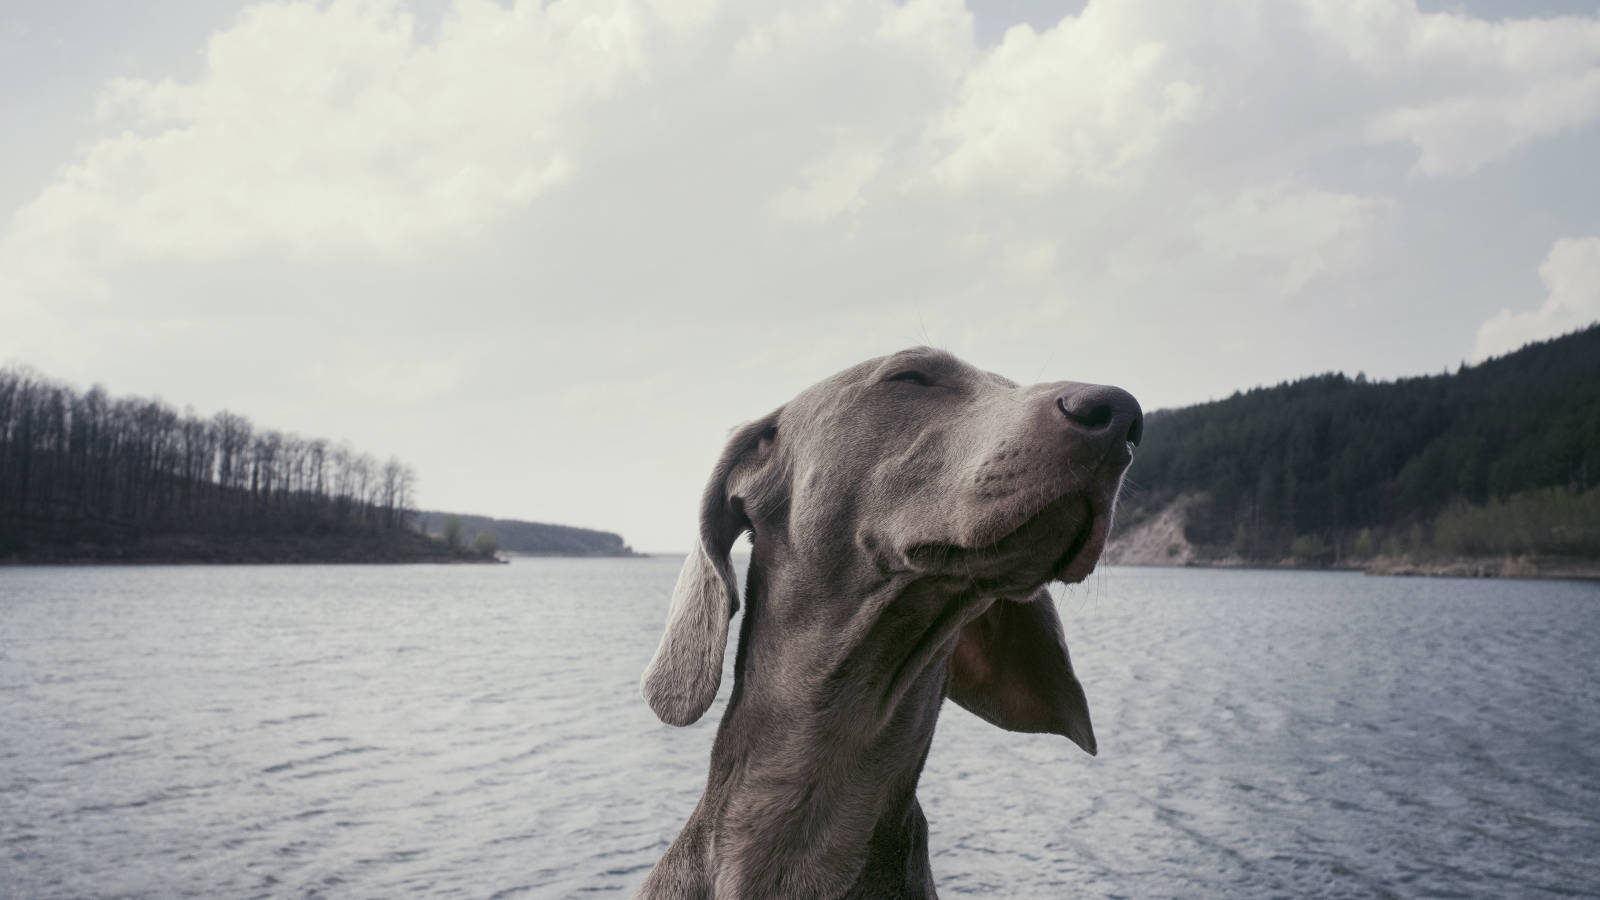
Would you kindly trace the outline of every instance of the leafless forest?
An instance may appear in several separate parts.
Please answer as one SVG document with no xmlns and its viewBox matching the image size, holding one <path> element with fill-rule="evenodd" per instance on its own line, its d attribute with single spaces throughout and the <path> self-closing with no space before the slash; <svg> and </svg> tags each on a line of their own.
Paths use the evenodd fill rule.
<svg viewBox="0 0 1600 900">
<path fill-rule="evenodd" d="M 0 556 L 29 542 L 123 542 L 147 534 L 201 534 L 331 536 L 405 531 L 411 524 L 415 479 L 413 470 L 394 458 L 382 463 L 345 445 L 254 427 L 245 417 L 224 411 L 204 418 L 187 409 L 182 414 L 159 400 L 111 397 L 98 385 L 83 393 L 25 369 L 0 369 Z"/>
</svg>

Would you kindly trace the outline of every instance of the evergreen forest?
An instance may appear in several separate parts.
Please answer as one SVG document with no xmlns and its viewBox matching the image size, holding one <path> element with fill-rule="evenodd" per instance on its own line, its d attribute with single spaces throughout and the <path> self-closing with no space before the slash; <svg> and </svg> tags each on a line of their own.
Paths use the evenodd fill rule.
<svg viewBox="0 0 1600 900">
<path fill-rule="evenodd" d="M 1126 532 L 1178 502 L 1185 509 L 1184 536 L 1205 559 L 1321 565 L 1347 564 L 1380 555 L 1417 557 L 1531 555 L 1600 560 L 1600 324 L 1450 373 L 1383 382 L 1331 373 L 1235 394 L 1229 398 L 1180 409 L 1151 413 L 1119 506 L 1118 529 Z"/>
</svg>

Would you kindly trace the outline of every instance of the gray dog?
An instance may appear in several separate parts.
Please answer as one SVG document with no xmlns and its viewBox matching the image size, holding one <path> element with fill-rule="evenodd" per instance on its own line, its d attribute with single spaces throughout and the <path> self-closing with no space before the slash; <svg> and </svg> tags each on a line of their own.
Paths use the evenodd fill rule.
<svg viewBox="0 0 1600 900">
<path fill-rule="evenodd" d="M 925 820 L 914 793 L 945 696 L 1005 730 L 1060 733 L 1093 755 L 1097 749 L 1082 688 L 1074 675 L 1047 582 L 1078 583 L 1092 571 L 1104 545 L 1121 479 L 1142 432 L 1142 413 L 1134 397 L 1116 388 L 1065 382 L 1023 387 L 936 350 L 919 348 L 856 365 L 803 392 L 777 411 L 735 430 L 713 472 L 701 504 L 699 545 L 687 560 L 673 594 L 664 636 L 642 679 L 642 693 L 662 721 L 682 726 L 700 719 L 718 692 L 730 618 L 740 605 L 729 549 L 748 530 L 753 546 L 731 696 L 715 740 L 706 790 L 693 814 L 638 892 L 644 898 L 934 897 Z"/>
</svg>

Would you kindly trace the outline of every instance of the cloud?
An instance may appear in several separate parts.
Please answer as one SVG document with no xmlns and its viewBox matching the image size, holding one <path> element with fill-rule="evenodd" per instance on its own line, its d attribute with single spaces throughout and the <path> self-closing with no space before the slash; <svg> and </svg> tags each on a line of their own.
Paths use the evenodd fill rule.
<svg viewBox="0 0 1600 900">
<path fill-rule="evenodd" d="M 883 161 L 881 152 L 869 148 L 855 147 L 841 147 L 823 157 L 804 171 L 802 185 L 785 189 L 772 200 L 772 211 L 779 219 L 808 224 L 820 224 L 863 206 L 861 191 L 879 172 Z"/>
<path fill-rule="evenodd" d="M 1194 235 L 1208 258 L 1265 267 L 1258 280 L 1269 284 L 1275 281 L 1283 294 L 1294 295 L 1308 286 L 1324 272 L 1341 268 L 1360 256 L 1373 219 L 1384 213 L 1391 204 L 1378 198 L 1276 184 L 1247 189 L 1221 203 L 1198 209 L 1193 218 Z"/>
<path fill-rule="evenodd" d="M 961 206 L 995 196 L 1056 197 L 1080 205 L 1087 190 L 1124 205 L 1165 189 L 1175 207 L 1213 201 L 1242 211 L 1286 181 L 1306 182 L 1307 162 L 1356 144 L 1405 142 L 1417 147 L 1416 172 L 1461 175 L 1600 114 L 1600 19 L 1486 21 L 1452 13 L 1422 14 L 1409 2 L 1267 4 L 1235 0 L 1201 12 L 1145 0 L 1097 0 L 1042 31 L 1020 24 L 989 50 L 977 46 L 971 14 L 956 0 L 734 6 L 705 0 L 458 1 L 426 35 L 398 0 L 253 5 L 209 41 L 198 79 L 117 79 L 100 97 L 103 135 L 16 214 L 0 248 L 0 263 L 23 294 L 107 294 L 107 270 L 148 261 L 209 261 L 267 253 L 297 258 L 397 258 L 424 249 L 468 246 L 539 204 L 584 202 L 577 180 L 614 177 L 610 166 L 651 162 L 622 143 L 679 154 L 688 167 L 717 164 L 710 215 L 753 193 L 774 225 L 823 225 L 871 209 L 880 228 L 908 212 L 954 232 L 986 227 Z M 1300 255 L 1286 284 L 1295 289 L 1338 264 L 1302 228 L 1299 240 L 1253 251 Z M 1070 241 L 1075 217 L 1064 210 L 1002 242 L 1037 247 Z M 1347 189 L 1309 181 L 1305 197 L 1345 196 L 1364 211 L 1373 206 Z M 1304 110 L 1325 109 L 1355 125 L 1343 130 Z M 927 196 L 933 189 L 957 191 L 954 201 Z M 1346 236 L 1335 226 L 1320 232 L 1330 242 Z M 1016 252 L 996 266 L 1017 269 Z"/>
<path fill-rule="evenodd" d="M 1539 267 L 1539 275 L 1547 290 L 1547 297 L 1538 309 L 1522 311 L 1504 309 L 1479 327 L 1473 358 L 1478 361 L 1513 351 L 1529 342 L 1551 338 L 1589 325 L 1600 319 L 1600 237 L 1558 239 Z"/>
<path fill-rule="evenodd" d="M 1600 112 L 1600 67 L 1591 67 L 1586 71 L 1519 84 L 1512 82 L 1504 88 L 1474 96 L 1449 98 L 1427 105 L 1401 108 L 1382 114 L 1372 122 L 1370 133 L 1375 141 L 1408 140 L 1419 149 L 1416 171 L 1429 176 L 1466 175 L 1504 157 L 1532 140 L 1548 137 L 1591 120 Z"/>
<path fill-rule="evenodd" d="M 83 287 L 85 269 L 152 259 L 186 261 L 236 257 L 266 248 L 308 258 L 352 251 L 383 255 L 409 251 L 424 243 L 457 242 L 561 186 L 573 173 L 573 114 L 629 81 L 647 77 L 642 33 L 663 23 L 647 8 L 623 3 L 522 2 L 507 8 L 482 0 L 463 0 L 449 9 L 432 41 L 419 40 L 414 19 L 393 1 L 337 0 L 324 6 L 307 3 L 262 4 L 246 8 L 232 27 L 210 38 L 203 75 L 194 81 L 118 79 L 105 90 L 99 116 L 115 133 L 98 141 L 14 218 L 5 260 L 31 273 L 55 276 L 59 288 Z"/>
<path fill-rule="evenodd" d="M 1407 142 L 1417 148 L 1416 172 L 1428 176 L 1468 175 L 1535 140 L 1549 137 L 1593 119 L 1600 113 L 1600 19 L 1572 17 L 1514 19 L 1492 22 L 1457 13 L 1421 13 L 1412 2 L 1349 2 L 1345 0 L 1318 0 L 1310 5 L 1311 20 L 1368 78 L 1376 80 L 1389 95 L 1368 121 L 1367 137 L 1376 143 Z"/>
<path fill-rule="evenodd" d="M 1079 17 L 1067 17 L 1041 35 L 1025 24 L 1009 29 L 1000 45 L 966 75 L 954 103 L 930 127 L 930 139 L 941 155 L 933 170 L 935 179 L 958 188 L 999 184 L 1006 188 L 1039 191 L 1074 182 L 1101 184 L 1125 177 L 1131 168 L 1156 152 L 1167 132 L 1192 114 L 1202 90 L 1180 75 L 1166 45 L 1141 33 L 1134 4 L 1091 3 Z"/>
</svg>

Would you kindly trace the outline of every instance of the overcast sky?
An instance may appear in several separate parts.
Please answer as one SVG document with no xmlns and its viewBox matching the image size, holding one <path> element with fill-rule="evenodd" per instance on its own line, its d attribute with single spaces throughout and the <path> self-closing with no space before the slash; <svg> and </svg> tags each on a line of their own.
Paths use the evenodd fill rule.
<svg viewBox="0 0 1600 900">
<path fill-rule="evenodd" d="M 692 540 L 697 496 L 728 430 L 845 365 L 914 344 L 934 344 L 1022 382 L 1069 379 L 1120 384 L 1157 409 L 1329 369 L 1385 377 L 1435 372 L 1600 318 L 1600 14 L 1595 3 L 1224 0 L 1220 2 L 962 3 L 951 0 L 775 3 L 723 0 L 230 3 L 213 0 L 60 0 L 9 9 L 0 27 L 0 129 L 0 364 L 25 364 L 70 383 L 248 415 L 257 425 L 335 439 L 415 466 L 423 506 L 607 528 L 647 551 L 685 550 Z"/>
</svg>

